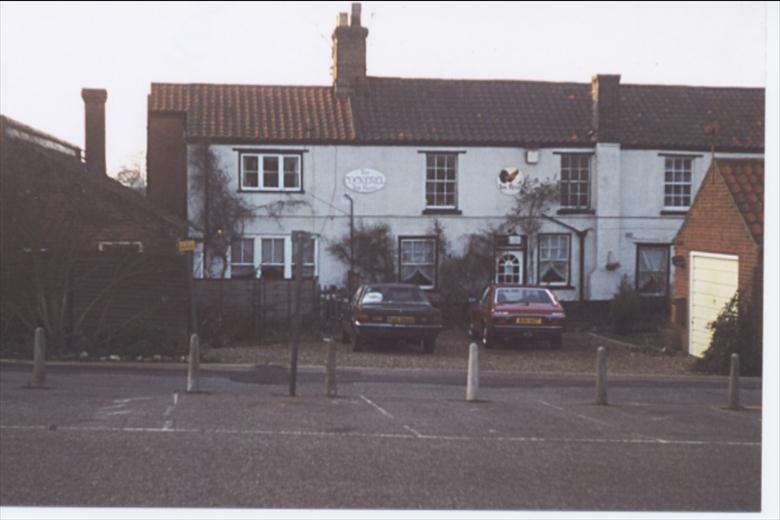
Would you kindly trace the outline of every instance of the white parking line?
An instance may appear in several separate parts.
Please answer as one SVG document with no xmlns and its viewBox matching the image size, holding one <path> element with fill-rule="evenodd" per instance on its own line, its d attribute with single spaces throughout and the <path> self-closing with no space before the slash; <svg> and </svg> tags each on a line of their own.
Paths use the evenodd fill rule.
<svg viewBox="0 0 780 520">
<path fill-rule="evenodd" d="M 539 403 L 546 406 L 579 418 L 585 420 L 605 426 L 611 426 L 611 424 L 582 414 L 575 413 L 558 406 L 553 405 L 543 400 L 538 400 Z"/>
<path fill-rule="evenodd" d="M 372 401 L 361 394 L 359 397 L 374 408 L 387 417 L 391 419 L 394 419 L 394 417 L 380 406 Z"/>
<path fill-rule="evenodd" d="M 77 426 L 62 426 L 54 428 L 46 425 L 0 425 L 0 430 L 33 431 L 43 431 L 50 430 L 76 432 L 91 432 L 158 433 L 208 433 L 242 435 L 330 437 L 337 438 L 382 438 L 405 439 L 428 441 L 496 442 L 526 443 L 608 444 L 635 444 L 669 446 L 723 446 L 746 447 L 761 447 L 761 442 L 740 441 L 699 440 L 681 439 L 677 440 L 656 438 L 639 439 L 635 438 L 626 439 L 618 438 L 572 438 L 540 437 L 512 437 L 424 435 L 409 429 L 413 434 L 302 431 L 298 430 L 250 430 L 228 429 L 159 428 L 125 427 L 120 428 Z"/>
<path fill-rule="evenodd" d="M 415 437 L 420 438 L 424 437 L 422 434 L 407 425 L 403 425 L 403 428 L 408 431 L 412 433 Z"/>
</svg>

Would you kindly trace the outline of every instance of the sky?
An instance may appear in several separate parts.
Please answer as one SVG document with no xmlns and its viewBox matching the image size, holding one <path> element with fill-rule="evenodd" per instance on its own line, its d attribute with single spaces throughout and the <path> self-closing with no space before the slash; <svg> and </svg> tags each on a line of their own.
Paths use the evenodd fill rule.
<svg viewBox="0 0 780 520">
<path fill-rule="evenodd" d="M 81 146 L 84 142 L 82 87 L 107 88 L 107 160 L 109 173 L 114 174 L 122 167 L 144 162 L 146 143 L 146 98 L 152 82 L 185 82 L 330 85 L 331 36 L 338 12 L 350 10 L 350 2 L 282 3 L 2 3 L 0 9 L 0 113 Z M 620 73 L 623 83 L 749 86 L 765 86 L 765 4 L 760 2 L 692 3 L 653 4 L 647 3 L 415 3 L 363 2 L 363 24 L 368 27 L 368 74 L 376 76 L 504 79 L 589 82 L 594 73 Z"/>
</svg>

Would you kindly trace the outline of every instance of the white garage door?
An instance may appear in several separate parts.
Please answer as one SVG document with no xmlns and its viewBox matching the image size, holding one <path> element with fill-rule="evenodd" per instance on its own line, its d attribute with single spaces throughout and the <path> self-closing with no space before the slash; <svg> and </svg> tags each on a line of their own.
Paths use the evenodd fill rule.
<svg viewBox="0 0 780 520">
<path fill-rule="evenodd" d="M 689 327 L 689 353 L 698 357 L 709 347 L 712 331 L 707 329 L 707 325 L 714 320 L 729 300 L 734 296 L 738 286 L 738 257 L 697 252 L 690 252 L 690 280 Z"/>
</svg>

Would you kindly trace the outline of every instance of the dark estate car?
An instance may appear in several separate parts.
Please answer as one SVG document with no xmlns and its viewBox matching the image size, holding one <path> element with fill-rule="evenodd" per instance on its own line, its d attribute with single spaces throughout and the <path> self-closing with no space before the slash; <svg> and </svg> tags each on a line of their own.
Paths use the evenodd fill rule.
<svg viewBox="0 0 780 520">
<path fill-rule="evenodd" d="M 422 342 L 425 352 L 430 353 L 434 351 L 436 338 L 442 329 L 442 319 L 441 312 L 432 306 L 421 289 L 417 285 L 405 284 L 366 284 L 357 289 L 342 323 L 343 331 L 343 338 L 346 342 L 351 338 L 354 351 L 363 351 L 367 341 L 397 341 L 402 340 L 418 343 Z"/>
<path fill-rule="evenodd" d="M 480 339 L 487 348 L 493 347 L 499 342 L 506 340 L 518 340 L 522 338 L 541 338 L 547 340 L 553 348 L 562 348 L 562 335 L 566 318 L 563 307 L 552 291 L 545 288 L 512 284 L 492 284 L 485 289 L 479 301 L 474 302 L 469 313 L 469 327 L 471 336 Z"/>
</svg>

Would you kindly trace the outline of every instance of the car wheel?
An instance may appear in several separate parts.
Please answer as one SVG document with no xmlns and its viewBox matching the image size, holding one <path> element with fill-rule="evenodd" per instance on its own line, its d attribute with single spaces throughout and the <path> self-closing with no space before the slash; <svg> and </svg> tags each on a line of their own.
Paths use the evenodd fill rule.
<svg viewBox="0 0 780 520">
<path fill-rule="evenodd" d="M 562 334 L 559 334 L 555 336 L 550 340 L 550 345 L 552 349 L 561 349 L 562 347 Z"/>
<path fill-rule="evenodd" d="M 436 339 L 435 337 L 433 338 L 425 338 L 423 341 L 424 352 L 428 354 L 432 354 L 434 352 L 435 348 Z"/>
<path fill-rule="evenodd" d="M 486 348 L 491 349 L 495 347 L 495 342 L 490 333 L 488 327 L 483 324 L 481 334 L 481 339 L 482 343 Z"/>
<path fill-rule="evenodd" d="M 355 334 L 352 339 L 353 345 L 353 351 L 357 352 L 361 352 L 364 350 L 365 346 L 365 340 L 361 338 L 356 334 Z"/>
</svg>

